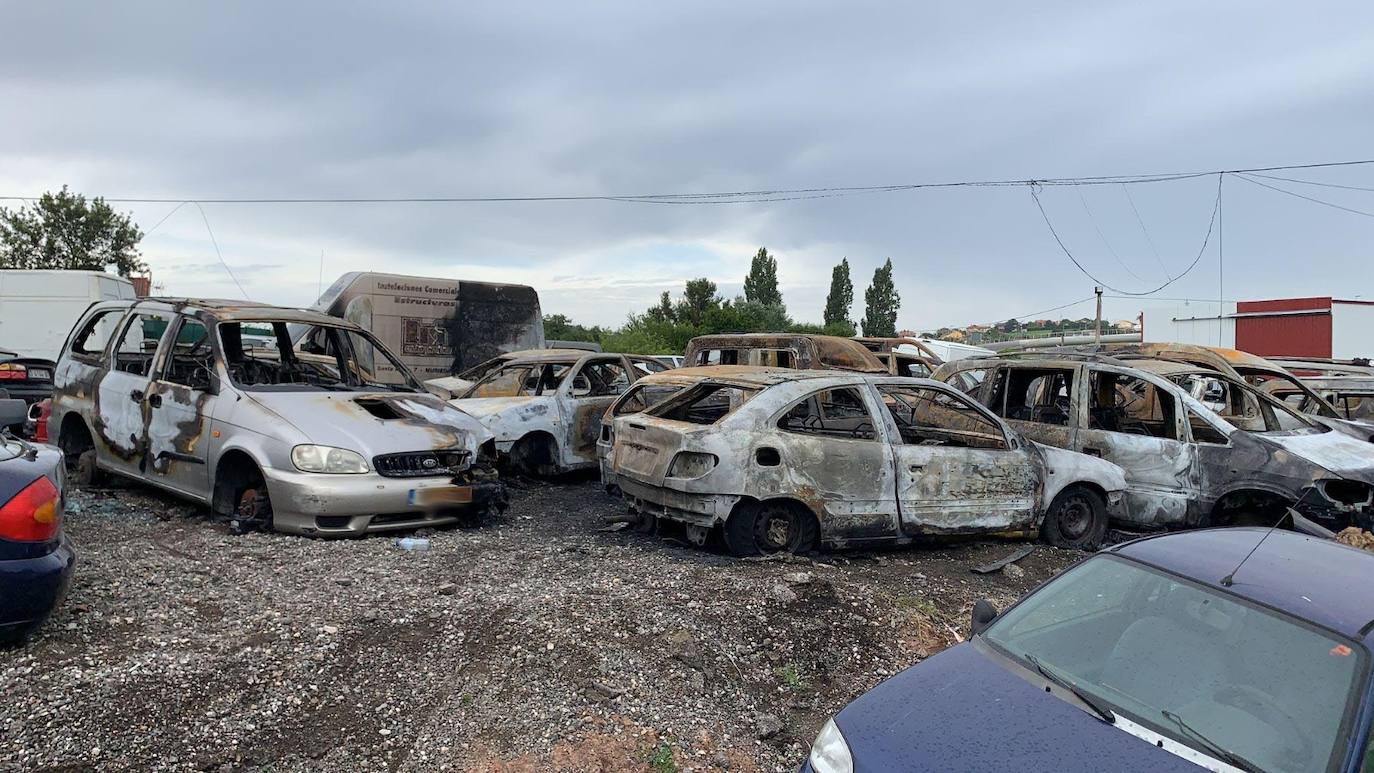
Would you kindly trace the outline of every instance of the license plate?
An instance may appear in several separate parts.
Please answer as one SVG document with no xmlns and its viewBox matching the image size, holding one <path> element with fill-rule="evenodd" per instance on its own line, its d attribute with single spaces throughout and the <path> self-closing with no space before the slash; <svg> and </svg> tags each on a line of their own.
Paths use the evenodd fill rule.
<svg viewBox="0 0 1374 773">
<path fill-rule="evenodd" d="M 30 380 L 51 380 L 51 371 L 44 369 L 28 368 L 27 370 L 28 376 Z"/>
<path fill-rule="evenodd" d="M 409 504 L 413 506 L 436 506 L 445 505 L 468 504 L 472 502 L 472 489 L 468 486 L 441 486 L 419 489 L 413 489 L 409 491 L 408 498 Z"/>
<path fill-rule="evenodd" d="M 657 464 L 658 450 L 649 446 L 640 444 L 630 441 L 622 441 L 616 450 L 616 460 L 626 471 L 643 475 L 649 475 L 653 473 Z"/>
</svg>

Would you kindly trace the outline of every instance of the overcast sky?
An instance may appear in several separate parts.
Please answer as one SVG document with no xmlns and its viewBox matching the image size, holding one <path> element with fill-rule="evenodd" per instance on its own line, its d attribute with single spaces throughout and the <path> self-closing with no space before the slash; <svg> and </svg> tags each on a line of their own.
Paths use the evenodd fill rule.
<svg viewBox="0 0 1374 773">
<path fill-rule="evenodd" d="M 1374 4 L 1136 3 L 494 3 L 68 3 L 4 2 L 0 36 L 0 195 L 31 195 L 62 186 L 112 198 L 499 196 L 671 193 L 1174 172 L 1374 158 Z M 752 253 L 762 244 L 779 258 L 782 292 L 794 318 L 819 321 L 832 265 L 848 256 L 855 280 L 855 318 L 874 268 L 890 256 L 902 298 L 899 326 L 923 329 L 1024 315 L 1092 295 L 1092 285 L 1060 251 L 1025 188 L 966 188 L 750 204 L 681 206 L 608 202 L 326 205 L 205 204 L 204 211 L 226 261 L 254 300 L 307 306 L 333 278 L 350 269 L 529 283 L 539 289 L 544 308 L 588 323 L 615 324 L 696 275 L 713 278 L 726 296 L 738 293 Z M 1222 199 L 1226 297 L 1242 299 L 1299 295 L 1374 296 L 1369 260 L 1372 220 L 1227 178 Z M 1202 243 L 1217 190 L 1215 178 L 1143 185 L 1045 189 L 1041 199 L 1062 238 L 1089 270 L 1124 291 L 1150 288 L 1188 267 Z M 166 293 L 238 297 L 196 208 L 164 204 L 121 204 L 148 232 L 142 250 Z M 1216 240 L 1195 270 L 1159 296 L 1215 298 L 1220 290 Z M 1277 183 L 1345 206 L 1374 211 L 1374 193 Z M 1374 166 L 1287 175 L 1374 188 Z M 1162 301 L 1107 300 L 1108 317 L 1123 318 Z M 1088 302 L 1049 316 L 1090 316 Z"/>
</svg>

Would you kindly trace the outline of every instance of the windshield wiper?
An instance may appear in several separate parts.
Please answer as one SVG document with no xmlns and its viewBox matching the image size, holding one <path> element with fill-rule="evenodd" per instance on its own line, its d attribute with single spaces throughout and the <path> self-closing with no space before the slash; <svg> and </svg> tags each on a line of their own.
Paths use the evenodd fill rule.
<svg viewBox="0 0 1374 773">
<path fill-rule="evenodd" d="M 1090 708 L 1104 721 L 1114 724 L 1116 720 L 1114 712 L 1095 697 L 1079 688 L 1076 684 L 1053 671 L 1041 663 L 1036 656 L 1026 653 L 1022 657 L 1033 665 L 1041 675 L 1070 692 L 1082 702 Z"/>
<path fill-rule="evenodd" d="M 1161 714 L 1167 719 L 1173 722 L 1181 731 L 1206 747 L 1215 756 L 1233 766 L 1249 773 L 1264 773 L 1262 768 L 1239 755 L 1226 749 L 1199 732 L 1185 721 L 1178 715 L 1168 710 L 1162 710 Z"/>
</svg>

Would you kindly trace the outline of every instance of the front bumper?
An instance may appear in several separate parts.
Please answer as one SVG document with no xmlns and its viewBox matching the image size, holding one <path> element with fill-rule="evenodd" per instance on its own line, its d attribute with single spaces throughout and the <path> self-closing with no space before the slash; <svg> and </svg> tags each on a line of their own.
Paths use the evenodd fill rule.
<svg viewBox="0 0 1374 773">
<path fill-rule="evenodd" d="M 1362 500 L 1354 499 L 1343 501 L 1329 495 L 1325 488 L 1325 482 L 1321 481 L 1304 489 L 1292 508 L 1306 518 L 1334 532 L 1338 532 L 1347 527 L 1354 526 L 1367 531 L 1374 531 L 1374 492 L 1367 492 Z"/>
<path fill-rule="evenodd" d="M 11 641 L 21 638 L 40 626 L 65 597 L 76 561 L 76 552 L 72 543 L 64 534 L 55 550 L 39 557 L 0 561 L 0 597 L 5 600 L 0 606 L 0 641 Z"/>
<path fill-rule="evenodd" d="M 264 473 L 271 503 L 273 524 L 277 531 L 318 536 L 359 536 L 363 534 L 448 525 L 458 522 L 465 513 L 505 502 L 505 489 L 498 481 L 488 480 L 458 485 L 449 477 L 421 478 L 392 478 L 371 473 L 359 475 L 334 475 L 267 469 Z M 446 488 L 461 485 L 470 487 L 471 503 L 440 506 L 413 504 L 412 491 Z"/>
<path fill-rule="evenodd" d="M 627 476 L 619 476 L 616 481 L 626 502 L 637 511 L 652 514 L 659 518 L 681 522 L 708 528 L 724 522 L 733 510 L 741 497 L 735 495 L 690 493 L 664 487 L 650 485 Z"/>
</svg>

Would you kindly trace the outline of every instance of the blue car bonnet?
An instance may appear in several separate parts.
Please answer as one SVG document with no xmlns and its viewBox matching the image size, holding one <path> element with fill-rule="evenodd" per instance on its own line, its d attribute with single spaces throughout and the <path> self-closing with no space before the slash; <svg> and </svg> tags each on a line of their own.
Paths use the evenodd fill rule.
<svg viewBox="0 0 1374 773">
<path fill-rule="evenodd" d="M 1053 773 L 1124 771 L 1196 773 L 1204 769 L 1098 719 L 1095 715 L 1047 693 L 1001 667 L 972 644 L 964 642 L 890 678 L 849 705 L 834 718 L 854 755 L 855 771 L 974 771 L 1007 770 Z"/>
</svg>

